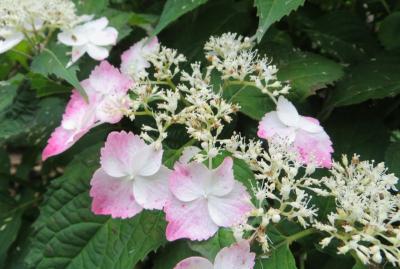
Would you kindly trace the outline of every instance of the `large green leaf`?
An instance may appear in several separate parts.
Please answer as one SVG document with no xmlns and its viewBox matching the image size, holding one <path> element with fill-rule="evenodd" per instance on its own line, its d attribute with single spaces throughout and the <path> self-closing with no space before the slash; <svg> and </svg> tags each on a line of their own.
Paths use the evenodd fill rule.
<svg viewBox="0 0 400 269">
<path fill-rule="evenodd" d="M 378 49 L 378 44 L 376 40 L 372 35 L 363 20 L 356 14 L 349 11 L 337 11 L 333 12 L 330 12 L 316 19 L 312 18 L 312 28 L 304 30 L 311 40 L 313 47 L 318 48 L 322 54 L 326 54 L 345 63 L 351 63 L 360 61 L 373 54 Z"/>
<path fill-rule="evenodd" d="M 0 82 L 0 113 L 2 112 L 13 103 L 15 96 L 16 98 L 17 92 L 17 88 L 18 90 L 19 85 L 23 79 L 23 75 L 19 74 L 7 81 L 4 81 Z"/>
<path fill-rule="evenodd" d="M 183 0 L 167 0 L 166 4 L 165 4 L 159 21 L 155 29 L 152 34 L 156 35 L 161 31 L 169 24 L 176 20 L 177 19 L 181 16 L 190 11 L 207 2 L 207 0 L 189 0 L 191 1 Z"/>
<path fill-rule="evenodd" d="M 46 76 L 53 74 L 56 76 L 65 80 L 69 83 L 76 89 L 77 89 L 82 96 L 87 99 L 87 96 L 76 75 L 77 67 L 75 66 L 68 68 L 66 66 L 68 61 L 68 57 L 66 51 L 67 48 L 63 46 L 52 46 L 52 50 L 45 48 L 41 54 L 35 56 L 31 64 L 31 71 Z"/>
<path fill-rule="evenodd" d="M 282 81 L 288 81 L 293 88 L 291 94 L 302 100 L 311 95 L 315 94 L 316 91 L 340 79 L 344 75 L 343 68 L 341 65 L 327 58 L 316 54 L 305 52 L 292 52 L 278 58 L 279 68 L 278 78 Z"/>
<path fill-rule="evenodd" d="M 96 216 L 90 211 L 91 199 L 88 194 L 90 178 L 99 164 L 98 152 L 100 147 L 96 146 L 80 154 L 67 168 L 63 176 L 53 181 L 47 194 L 47 198 L 41 209 L 41 213 L 34 225 L 36 231 L 32 237 L 32 246 L 27 261 L 33 268 L 117 268 L 132 268 L 151 251 L 155 250 L 165 242 L 165 223 L 163 213 L 159 211 L 146 211 L 130 219 L 114 219 L 103 216 Z"/>
<path fill-rule="evenodd" d="M 400 68 L 400 63 L 399 58 L 391 55 L 382 55 L 378 57 L 370 59 L 353 67 L 350 67 L 346 74 L 345 78 L 338 83 L 336 88 L 332 93 L 332 95 L 328 102 L 328 106 L 329 108 L 360 103 L 370 99 L 377 99 L 395 96 L 400 93 L 400 77 L 397 72 Z"/>
<path fill-rule="evenodd" d="M 400 12 L 394 12 L 385 18 L 380 25 L 378 35 L 381 42 L 385 47 L 385 48 L 389 50 L 393 49 L 400 48 L 400 34 L 399 36 L 400 28 Z"/>
<path fill-rule="evenodd" d="M 241 85 L 232 85 L 225 88 L 223 93 L 223 97 L 228 101 L 232 103 L 240 105 L 240 112 L 241 112 L 255 120 L 260 120 L 266 113 L 275 109 L 275 105 L 268 95 L 264 94 L 257 88 L 253 86 L 249 86 L 245 84 Z"/>
<path fill-rule="evenodd" d="M 255 5 L 257 8 L 257 14 L 259 18 L 259 26 L 256 33 L 257 39 L 260 42 L 263 36 L 268 29 L 274 22 L 279 21 L 283 17 L 295 10 L 300 6 L 304 4 L 305 0 L 289 0 L 285 1 L 279 0 L 255 0 Z"/>
<path fill-rule="evenodd" d="M 295 260 L 287 244 L 282 246 L 273 250 L 270 257 L 266 258 L 261 258 L 257 259 L 255 267 L 255 269 L 297 269 L 296 265 Z"/>
<path fill-rule="evenodd" d="M 385 156 L 385 162 L 388 168 L 389 168 L 389 172 L 397 174 L 395 175 L 400 178 L 400 141 L 394 143 L 390 144 L 386 151 Z"/>
</svg>

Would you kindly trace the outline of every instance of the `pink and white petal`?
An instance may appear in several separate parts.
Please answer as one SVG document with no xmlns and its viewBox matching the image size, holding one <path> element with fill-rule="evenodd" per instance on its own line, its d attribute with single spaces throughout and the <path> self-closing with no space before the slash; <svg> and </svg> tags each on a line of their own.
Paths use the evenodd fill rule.
<svg viewBox="0 0 400 269">
<path fill-rule="evenodd" d="M 323 131 L 323 129 L 320 125 L 318 120 L 311 117 L 305 117 L 301 116 L 300 118 L 298 127 L 301 128 L 301 129 L 311 133 L 317 133 Z"/>
<path fill-rule="evenodd" d="M 178 263 L 174 268 L 175 269 L 212 269 L 214 268 L 212 263 L 208 260 L 204 258 L 200 257 L 191 257 L 186 259 L 185 259 Z"/>
<path fill-rule="evenodd" d="M 69 130 L 67 130 L 60 126 L 55 129 L 51 135 L 51 136 L 47 142 L 47 144 L 42 153 L 42 160 L 44 161 L 48 158 L 59 154 L 65 151 L 71 147 L 75 142 L 74 137 L 74 132 Z M 83 135 L 82 133 L 81 136 Z"/>
<path fill-rule="evenodd" d="M 199 199 L 189 202 L 182 202 L 172 197 L 165 205 L 164 209 L 168 223 L 166 230 L 166 234 L 167 240 L 172 241 L 183 238 L 187 238 L 191 240 L 206 240 L 215 234 L 219 227 L 214 223 L 209 215 L 207 207 L 207 201 L 204 199 Z"/>
<path fill-rule="evenodd" d="M 136 199 L 137 203 L 146 209 L 162 209 L 167 201 L 170 199 L 171 194 L 169 190 L 168 183 L 168 179 L 172 171 L 165 167 L 161 167 L 157 173 L 153 175 L 147 177 L 137 176 L 134 180 L 134 195 Z"/>
<path fill-rule="evenodd" d="M 90 43 L 86 45 L 87 47 L 87 52 L 92 59 L 100 61 L 105 59 L 108 57 L 109 53 L 108 49 Z"/>
<path fill-rule="evenodd" d="M 207 192 L 209 194 L 217 196 L 222 196 L 226 195 L 231 192 L 235 184 L 234 176 L 233 171 L 233 161 L 231 157 L 226 157 L 222 163 L 219 167 L 212 171 L 212 178 L 211 183 Z"/>
<path fill-rule="evenodd" d="M 127 77 L 119 72 L 119 70 L 106 61 L 102 61 L 91 73 L 89 79 L 91 89 L 105 95 L 116 94 L 118 95 L 127 93 L 133 82 Z"/>
<path fill-rule="evenodd" d="M 323 167 L 330 168 L 332 164 L 332 156 L 333 151 L 332 144 L 330 138 L 325 131 L 317 133 L 310 133 L 302 130 L 298 130 L 294 144 L 300 155 L 301 161 L 306 164 L 312 163 L 318 166 Z"/>
<path fill-rule="evenodd" d="M 181 156 L 178 161 L 179 163 L 183 164 L 187 164 L 191 162 L 194 156 L 200 152 L 201 151 L 200 148 L 193 146 L 187 146 L 183 151 Z"/>
<path fill-rule="evenodd" d="M 118 31 L 114 28 L 112 27 L 108 27 L 104 29 L 104 30 L 96 32 L 91 35 L 89 39 L 92 44 L 99 46 L 104 46 L 115 45 L 117 40 L 118 35 Z"/>
<path fill-rule="evenodd" d="M 204 196 L 209 188 L 211 180 L 211 171 L 202 164 L 196 162 L 192 162 L 191 164 L 185 165 L 178 163 L 176 164 L 172 173 L 169 179 L 169 186 L 171 191 L 175 197 L 181 201 L 187 202 L 192 201 L 199 198 Z"/>
<path fill-rule="evenodd" d="M 234 269 L 252 269 L 255 264 L 255 253 L 250 252 L 250 246 L 248 241 L 243 240 L 231 246 L 223 248 L 217 255 L 215 259 L 214 265 L 214 269 L 227 269 L 225 268 Z"/>
<path fill-rule="evenodd" d="M 126 95 L 124 94 L 122 95 L 113 95 L 105 96 L 101 102 L 96 106 L 96 117 L 99 121 L 114 124 L 118 122 L 123 118 L 124 114 L 123 110 L 128 108 L 127 104 L 124 100 Z"/>
<path fill-rule="evenodd" d="M 133 217 L 144 209 L 135 201 L 133 190 L 132 181 L 116 178 L 109 176 L 104 170 L 100 168 L 94 174 L 91 180 L 90 196 L 93 198 L 92 203 L 92 212 L 99 215 L 110 215 L 114 218 L 126 218 Z"/>
<path fill-rule="evenodd" d="M 286 138 L 291 142 L 294 140 L 295 136 L 295 130 L 293 127 L 289 127 L 282 123 L 280 119 L 278 117 L 277 112 L 273 111 L 273 112 L 266 113 L 265 115 L 259 123 L 257 135 L 261 138 L 265 139 L 269 139 L 275 136 L 280 136 L 278 137 Z"/>
<path fill-rule="evenodd" d="M 281 122 L 288 126 L 295 127 L 297 128 L 300 117 L 295 107 L 292 103 L 282 96 L 280 96 L 278 100 L 277 107 L 277 115 Z"/>
<path fill-rule="evenodd" d="M 209 213 L 214 223 L 222 227 L 230 227 L 243 221 L 245 215 L 253 209 L 253 205 L 252 205 L 250 200 L 250 196 L 247 192 L 245 187 L 239 182 L 235 182 L 234 188 L 230 193 L 226 195 L 221 197 L 213 196 L 208 196 L 208 207 Z"/>
<path fill-rule="evenodd" d="M 146 163 L 147 159 L 143 157 L 143 152 L 146 152 L 148 145 L 138 136 L 130 132 L 128 133 L 124 131 L 118 132 L 113 131 L 109 134 L 105 143 L 105 145 L 101 150 L 101 158 L 100 160 L 102 168 L 111 176 L 115 177 L 134 176 L 141 167 Z"/>
<path fill-rule="evenodd" d="M 2 38 L 0 38 L 0 53 L 3 53 L 11 49 L 18 44 L 24 39 L 24 35 L 22 33 L 18 32 L 13 32 L 15 33 L 10 33 L 7 35 L 2 36 L 0 32 L 0 37 L 4 37 Z"/>
<path fill-rule="evenodd" d="M 149 176 L 153 175 L 158 172 L 162 164 L 163 149 L 159 150 L 155 149 L 153 145 L 148 145 L 142 153 L 143 164 L 139 169 L 139 164 L 138 167 L 138 175 L 143 176 Z"/>
<path fill-rule="evenodd" d="M 72 46 L 76 47 L 77 46 L 81 46 L 85 45 L 88 41 L 87 35 L 84 34 L 79 32 L 80 31 L 67 30 L 69 31 L 64 31 L 59 33 L 57 36 L 58 41 L 68 46 Z"/>
<path fill-rule="evenodd" d="M 67 69 L 68 68 L 80 58 L 87 52 L 87 46 L 85 45 L 81 45 L 83 46 L 74 46 L 72 49 L 71 55 L 71 59 L 67 65 Z"/>
</svg>

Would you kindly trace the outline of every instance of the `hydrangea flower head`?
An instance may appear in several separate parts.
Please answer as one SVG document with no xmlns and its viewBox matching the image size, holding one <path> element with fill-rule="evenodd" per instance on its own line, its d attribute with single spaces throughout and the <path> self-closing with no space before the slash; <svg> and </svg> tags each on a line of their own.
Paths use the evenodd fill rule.
<svg viewBox="0 0 400 269">
<path fill-rule="evenodd" d="M 230 227 L 241 222 L 245 214 L 249 212 L 253 207 L 250 201 L 250 197 L 243 185 L 235 180 L 232 167 L 234 162 L 228 156 L 219 167 L 211 171 L 207 167 L 200 163 L 194 162 L 187 164 L 177 164 L 169 179 L 169 185 L 172 195 L 165 207 L 166 217 L 168 224 L 166 233 L 167 239 L 171 241 L 182 238 L 188 238 L 192 240 L 204 240 L 212 236 L 217 231 L 219 227 Z"/>
<path fill-rule="evenodd" d="M 253 269 L 255 262 L 255 254 L 250 251 L 250 246 L 248 241 L 243 240 L 229 247 L 226 247 L 220 250 L 215 259 L 214 264 L 213 264 L 208 260 L 204 258 L 200 257 L 191 257 L 183 260 L 176 265 L 173 269 L 239 269 Z"/>
<path fill-rule="evenodd" d="M 101 151 L 101 166 L 94 174 L 91 181 L 91 186 L 90 195 L 93 199 L 92 204 L 92 210 L 95 214 L 110 215 L 115 218 L 119 217 L 124 218 L 131 217 L 141 212 L 143 208 L 148 209 L 162 209 L 170 194 L 168 188 L 168 178 L 170 171 L 161 165 L 163 151 L 155 149 L 152 145 L 147 145 L 139 136 L 122 131 L 110 133 L 104 146 Z"/>
<path fill-rule="evenodd" d="M 58 40 L 62 43 L 68 46 L 72 46 L 72 56 L 68 66 L 77 61 L 83 54 L 88 53 L 90 57 L 96 60 L 103 60 L 108 57 L 109 53 L 108 49 L 105 46 L 115 45 L 117 40 L 118 34 L 116 29 L 108 26 L 108 19 L 104 17 L 92 21 L 90 16 L 85 16 L 87 20 L 71 29 L 65 30 L 58 34 Z"/>
<path fill-rule="evenodd" d="M 159 49 L 159 45 L 157 37 L 155 37 L 150 40 L 145 38 L 136 43 L 127 50 L 121 55 L 121 71 L 125 74 L 132 76 L 135 79 L 137 79 L 147 75 L 145 69 L 150 67 L 150 63 L 146 58 L 146 56 L 157 51 Z"/>
<path fill-rule="evenodd" d="M 115 123 L 121 120 L 123 116 L 122 106 L 124 98 L 131 85 L 131 81 L 108 62 L 104 61 L 98 66 L 94 70 L 88 79 L 84 80 L 81 84 L 88 96 L 88 102 L 74 89 L 71 96 L 70 100 L 67 105 L 61 124 L 52 134 L 45 149 L 42 154 L 42 159 L 44 160 L 50 157 L 58 154 L 68 149 L 78 140 L 92 128 L 102 123 Z"/>
<path fill-rule="evenodd" d="M 331 159 L 331 155 L 333 151 L 332 143 L 328 135 L 320 125 L 317 119 L 299 115 L 294 105 L 282 96 L 278 98 L 277 111 L 273 111 L 266 114 L 260 122 L 257 135 L 261 138 L 270 139 L 276 136 L 286 139 L 289 143 L 293 143 L 300 156 L 303 163 L 315 163 L 320 166 L 330 168 L 332 163 Z"/>
</svg>

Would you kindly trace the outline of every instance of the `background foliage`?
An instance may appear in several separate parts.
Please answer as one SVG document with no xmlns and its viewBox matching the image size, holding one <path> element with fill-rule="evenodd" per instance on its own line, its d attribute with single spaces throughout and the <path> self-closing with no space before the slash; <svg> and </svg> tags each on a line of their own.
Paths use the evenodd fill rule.
<svg viewBox="0 0 400 269">
<path fill-rule="evenodd" d="M 259 51 L 268 55 L 279 68 L 279 79 L 290 81 L 293 89 L 290 98 L 299 106 L 302 113 L 317 116 L 328 131 L 333 141 L 336 155 L 359 153 L 362 158 L 386 162 L 390 170 L 400 176 L 400 2 L 395 0 L 295 0 L 285 1 L 263 0 L 169 0 L 165 1 L 151 0 L 136 1 L 120 0 L 87 0 L 77 2 L 79 12 L 107 16 L 120 33 L 120 42 L 111 51 L 110 61 L 118 66 L 120 54 L 147 33 L 158 36 L 163 44 L 178 49 L 191 60 L 203 60 L 202 47 L 210 35 L 217 35 L 228 31 L 256 37 Z M 99 147 L 111 129 L 134 129 L 141 124 L 140 119 L 132 123 L 126 120 L 115 126 L 102 126 L 95 129 L 65 153 L 44 163 L 40 162 L 40 154 L 50 133 L 59 122 L 72 87 L 82 90 L 77 82 L 85 78 L 97 63 L 85 56 L 73 69 L 65 69 L 67 58 L 65 49 L 53 40 L 48 49 L 30 59 L 27 44 L 22 43 L 14 50 L 0 56 L 0 243 L 0 268 L 171 268 L 182 258 L 199 254 L 212 259 L 219 250 L 233 241 L 232 234 L 222 229 L 211 239 L 205 242 L 180 241 L 167 244 L 164 237 L 165 223 L 161 212 L 145 212 L 130 220 L 113 220 L 107 217 L 94 216 L 91 212 L 88 186 L 92 173 L 98 167 Z M 289 245 L 293 241 L 286 235 L 299 228 L 285 223 L 278 231 L 271 231 L 271 241 L 284 243 L 275 249 L 270 259 L 259 259 L 255 268 L 288 269 L 300 268 L 321 269 L 348 268 L 365 268 L 348 257 L 337 256 L 332 248 L 322 250 L 308 238 Z M 235 129 L 249 137 L 254 137 L 259 119 L 267 112 L 273 109 L 271 102 L 257 90 L 231 86 L 224 97 L 241 105 L 241 111 L 225 132 L 228 137 Z M 170 167 L 179 156 L 182 145 L 186 143 L 183 128 L 175 128 L 173 138 L 169 139 L 164 163 Z M 236 178 L 246 183 L 253 178 L 246 166 L 237 161 L 235 165 Z M 329 213 L 329 205 L 320 205 L 325 207 Z"/>
</svg>

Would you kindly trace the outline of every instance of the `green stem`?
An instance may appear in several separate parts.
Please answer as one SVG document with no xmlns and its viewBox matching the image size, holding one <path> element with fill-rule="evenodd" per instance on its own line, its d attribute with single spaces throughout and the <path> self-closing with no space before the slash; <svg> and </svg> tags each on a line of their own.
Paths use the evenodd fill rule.
<svg viewBox="0 0 400 269">
<path fill-rule="evenodd" d="M 275 246 L 276 250 L 277 249 L 282 246 L 287 244 L 288 245 L 289 245 L 295 241 L 296 241 L 304 237 L 308 236 L 317 232 L 318 231 L 314 228 L 309 228 L 305 230 L 304 230 L 289 236 L 284 240 Z"/>
<path fill-rule="evenodd" d="M 262 92 L 263 93 L 267 94 L 274 103 L 277 104 L 277 101 L 274 95 L 267 90 L 266 91 L 262 91 L 256 84 L 256 83 L 248 81 L 242 81 L 236 80 L 234 81 L 226 81 L 225 86 L 234 85 L 241 85 L 254 87 L 260 89 Z M 238 93 L 239 95 L 240 90 L 239 90 L 231 97 L 229 101 L 233 99 Z"/>
<path fill-rule="evenodd" d="M 385 1 L 387 0 L 380 0 L 380 1 L 384 7 L 387 13 L 390 14 L 391 13 L 390 8 L 387 2 Z"/>
</svg>

